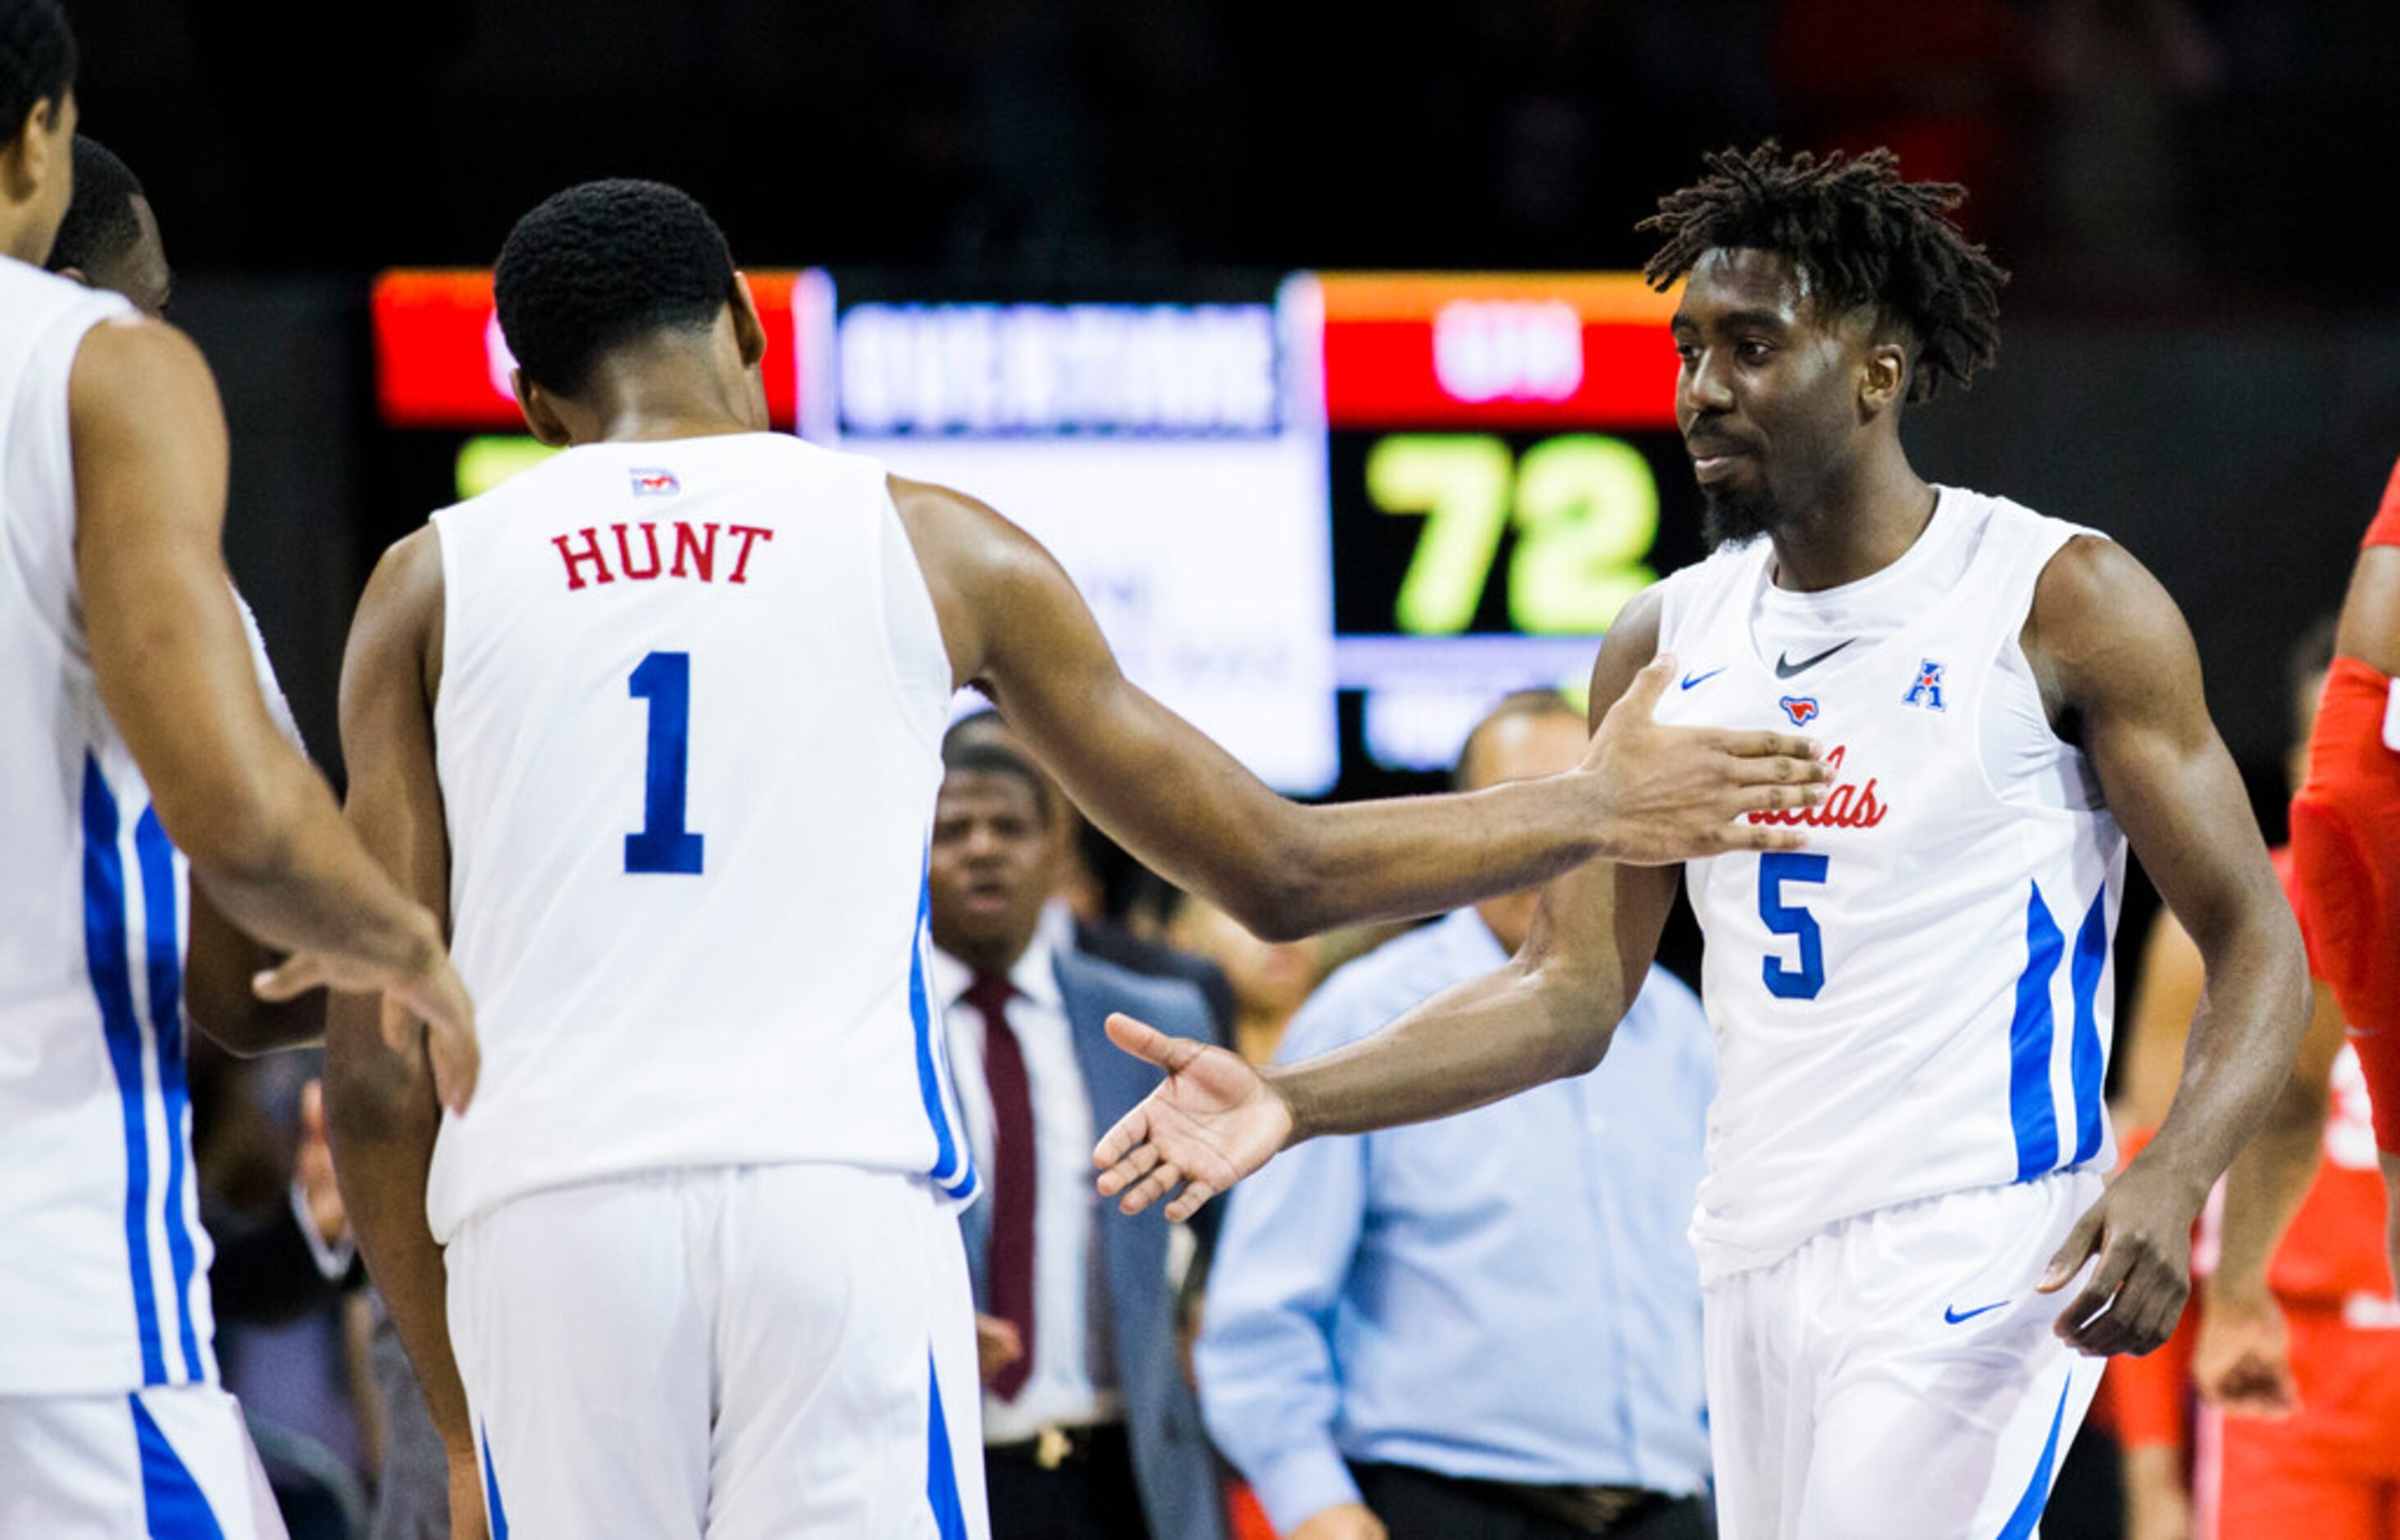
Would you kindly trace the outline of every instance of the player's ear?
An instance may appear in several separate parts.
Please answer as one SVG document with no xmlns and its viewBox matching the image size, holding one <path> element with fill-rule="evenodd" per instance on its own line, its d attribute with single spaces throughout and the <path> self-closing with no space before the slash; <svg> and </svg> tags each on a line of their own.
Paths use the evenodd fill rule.
<svg viewBox="0 0 2400 1540">
<path fill-rule="evenodd" d="M 1909 361 L 1906 348 L 1896 341 L 1872 344 L 1866 351 L 1859 378 L 1861 415 L 1874 417 L 1899 405 L 1904 398 L 1908 381 Z"/>
<path fill-rule="evenodd" d="M 763 360 L 767 349 L 767 336 L 745 275 L 738 270 L 734 273 L 733 293 L 730 297 L 736 339 L 742 362 L 745 368 L 757 367 Z"/>
<path fill-rule="evenodd" d="M 544 388 L 526 378 L 521 368 L 511 368 L 510 378 L 515 397 L 533 436 L 540 443 L 555 448 L 569 444 L 570 435 Z"/>
</svg>

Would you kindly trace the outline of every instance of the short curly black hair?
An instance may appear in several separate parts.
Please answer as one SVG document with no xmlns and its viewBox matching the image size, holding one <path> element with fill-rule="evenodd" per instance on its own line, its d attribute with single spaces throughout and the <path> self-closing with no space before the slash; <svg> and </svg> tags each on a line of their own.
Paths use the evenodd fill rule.
<svg viewBox="0 0 2400 1540">
<path fill-rule="evenodd" d="M 74 184 L 72 200 L 46 264 L 52 272 L 72 266 L 88 275 L 123 257 L 143 236 L 132 200 L 145 196 L 142 183 L 118 157 L 96 141 L 77 133 L 73 143 Z"/>
<path fill-rule="evenodd" d="M 0 0 L 0 143 L 15 139 L 34 107 L 41 102 L 61 102 L 74 86 L 77 57 L 72 32 L 56 0 Z"/>
<path fill-rule="evenodd" d="M 525 377 L 552 390 L 574 396 L 587 386 L 593 366 L 603 355 L 636 337 L 660 331 L 705 331 L 735 293 L 734 268 L 723 233 L 699 202 L 664 183 L 611 178 L 575 185 L 549 198 L 518 221 L 501 251 L 494 276 L 498 314 L 507 342 Z"/>
<path fill-rule="evenodd" d="M 1881 147 L 1859 156 L 1792 154 L 1771 139 L 1747 154 L 1730 149 L 1704 157 L 1704 178 L 1660 199 L 1658 211 L 1637 227 L 1660 234 L 1664 242 L 1643 269 L 1648 281 L 1661 291 L 1690 273 L 1707 251 L 1753 248 L 1783 254 L 1797 266 L 1820 301 L 1834 312 L 1871 306 L 1907 334 L 1913 355 L 1908 401 L 1929 401 L 1946 379 L 1966 389 L 1977 370 L 1993 365 L 1998 347 L 1998 296 L 2009 275 L 1949 217 L 1967 195 L 1957 184 L 1902 181 L 1895 155 Z"/>
</svg>

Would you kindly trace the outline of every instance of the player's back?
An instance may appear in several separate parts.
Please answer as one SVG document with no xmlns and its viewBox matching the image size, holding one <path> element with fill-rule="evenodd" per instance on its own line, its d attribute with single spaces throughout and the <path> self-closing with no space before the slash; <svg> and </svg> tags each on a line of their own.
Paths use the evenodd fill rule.
<svg viewBox="0 0 2400 1540">
<path fill-rule="evenodd" d="M 510 1196 L 599 1177 L 698 1165 L 821 1161 L 920 1173 L 961 1194 L 970 1181 L 922 986 L 924 863 L 951 677 L 933 606 L 877 464 L 772 434 L 742 434 L 572 448 L 479 498 L 435 515 L 446 593 L 434 731 L 451 849 L 453 952 L 478 1005 L 484 1064 L 474 1111 L 446 1123 L 435 1156 L 429 1203 L 438 1234 Z"/>
<path fill-rule="evenodd" d="M 91 1393 L 211 1380 L 208 1259 L 190 1168 L 181 1002 L 186 869 L 152 810 L 145 784 L 98 696 L 77 586 L 69 388 L 76 354 L 93 325 L 131 311 L 124 300 L 0 258 L 0 1396 Z"/>
</svg>

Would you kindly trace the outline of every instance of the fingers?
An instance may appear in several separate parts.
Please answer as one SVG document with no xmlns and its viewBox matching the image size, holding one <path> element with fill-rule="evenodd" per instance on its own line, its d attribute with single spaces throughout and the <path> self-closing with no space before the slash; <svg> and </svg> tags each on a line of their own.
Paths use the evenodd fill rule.
<svg viewBox="0 0 2400 1540">
<path fill-rule="evenodd" d="M 1773 766 L 1778 760 L 1788 762 L 1793 771 L 1807 780 L 1827 780 L 1830 775 L 1821 760 L 1821 748 L 1813 739 L 1766 730 L 1751 731 L 1729 731 L 1719 734 L 1711 746 L 1734 757 Z"/>
<path fill-rule="evenodd" d="M 2103 1220 L 2101 1209 L 2096 1205 L 2082 1215 L 2049 1262 L 2036 1288 L 2038 1292 L 2053 1293 L 2070 1281 L 2089 1259 L 2097 1243 Z"/>
<path fill-rule="evenodd" d="M 1607 715 L 1614 717 L 1620 710 L 1638 719 L 1648 720 L 1674 677 L 1675 661 L 1671 654 L 1661 652 L 1638 672 L 1623 694 Z"/>
<path fill-rule="evenodd" d="M 254 974 L 252 983 L 253 992 L 261 999 L 277 1002 L 288 1002 L 317 988 L 324 987 L 330 981 L 330 968 L 325 959 L 320 954 L 300 951 L 276 967 Z"/>
<path fill-rule="evenodd" d="M 1204 1045 L 1191 1040 L 1171 1037 L 1123 1013 L 1112 1013 L 1104 1024 L 1108 1035 L 1121 1049 L 1174 1074 L 1200 1054 Z"/>
<path fill-rule="evenodd" d="M 1207 1181 L 1194 1179 L 1186 1186 L 1182 1193 L 1170 1204 L 1166 1212 L 1168 1220 L 1180 1222 L 1190 1220 L 1218 1191 Z"/>
<path fill-rule="evenodd" d="M 304 1141 L 318 1144 L 327 1142 L 328 1135 L 323 1106 L 321 1080 L 312 1079 L 305 1083 L 301 1092 L 299 1110 L 301 1132 Z"/>
<path fill-rule="evenodd" d="M 1115 1166 L 1126 1161 L 1146 1141 L 1148 1130 L 1147 1102 L 1129 1111 L 1111 1126 L 1094 1148 L 1094 1165 L 1104 1168 L 1103 1182 L 1107 1180 L 1106 1168 Z M 1113 1193 L 1116 1189 L 1103 1185 L 1101 1190 L 1105 1195 Z"/>
<path fill-rule="evenodd" d="M 1139 1214 L 1173 1192 L 1182 1180 L 1181 1169 L 1171 1162 L 1162 1161 L 1119 1199 L 1120 1212 L 1130 1216 Z"/>
<path fill-rule="evenodd" d="M 1146 1128 L 1097 1179 L 1096 1186 L 1102 1196 L 1115 1196 L 1152 1170 L 1162 1158 L 1155 1145 L 1147 1141 Z"/>
</svg>

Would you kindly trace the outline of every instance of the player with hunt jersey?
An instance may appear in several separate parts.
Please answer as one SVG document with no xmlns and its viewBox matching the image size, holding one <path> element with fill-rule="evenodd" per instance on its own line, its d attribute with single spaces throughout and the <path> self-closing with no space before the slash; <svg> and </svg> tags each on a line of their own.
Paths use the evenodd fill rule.
<svg viewBox="0 0 2400 1540">
<path fill-rule="evenodd" d="M 298 954 L 267 986 L 280 996 L 329 976 L 355 988 L 389 988 L 433 1022 L 446 1096 L 463 1105 L 475 1068 L 470 1014 L 429 915 L 406 901 L 344 829 L 328 790 L 271 721 L 220 554 L 226 447 L 212 383 L 197 348 L 119 297 L 40 270 L 71 201 L 75 46 L 49 0 L 0 0 L 0 1533 L 48 1537 L 281 1533 L 235 1404 L 218 1383 L 184 1077 L 185 968 L 197 880 L 226 920 Z M 209 1022 L 244 1052 L 275 1045 L 260 1019 Z"/>
<path fill-rule="evenodd" d="M 1901 409 L 1991 361 L 2000 271 L 1945 218 L 1958 189 L 1901 181 L 1890 155 L 1787 157 L 1773 146 L 1711 157 L 1704 180 L 1661 201 L 1654 282 L 1688 279 L 1675 318 L 1679 420 L 1705 497 L 1711 557 L 1640 595 L 1608 634 L 1592 677 L 1598 713 L 1659 655 L 1680 660 L 1660 718 L 1721 726 L 1803 725 L 1824 740 L 1835 784 L 1819 807 L 1763 817 L 1812 834 L 1807 852 L 1730 853 L 1685 865 L 1706 942 L 1703 997 L 1717 1034 L 1721 1081 L 1694 1230 L 1705 1282 L 1707 1364 L 1720 1522 L 1728 1540 L 1937 1540 L 2029 1535 L 2098 1378 L 2093 1356 L 2156 1346 L 2182 1306 L 2192 1215 L 2288 1073 L 2307 997 L 2302 954 L 2233 765 L 2209 722 L 2183 620 L 2149 574 L 2107 539 L 1999 499 L 1920 480 L 1899 439 Z M 1120 1018 L 1119 1043 L 1168 1069 L 1169 1080 L 1100 1143 L 1101 1192 L 1183 1215 L 1291 1140 L 1442 1115 L 1598 1063 L 1656 948 L 1675 880 L 1672 870 L 1593 866 L 1553 883 L 1529 942 L 1509 967 L 1451 990 L 1357 1046 L 1266 1074 Z M 2209 992 L 2175 1111 L 2151 1146 L 2103 1191 L 2111 1149 L 2100 1105 L 2109 1035 L 2109 955 L 2128 838 L 2207 960 Z M 2062 1315 L 2051 1300 L 2090 1266 Z"/>
<path fill-rule="evenodd" d="M 1475 796 L 1307 810 L 1287 802 L 1123 678 L 1074 591 L 1042 550 L 980 503 L 764 429 L 763 331 L 715 225 L 690 198 L 657 184 L 605 181 L 561 192 L 518 223 L 495 276 L 527 422 L 564 453 L 400 541 L 378 566 L 355 622 L 341 705 L 354 821 L 409 888 L 448 916 L 463 972 L 484 1001 L 485 1086 L 474 1119 L 441 1123 L 430 1095 L 391 1093 L 382 1044 L 338 1015 L 329 1033 L 327 1100 L 349 1210 L 451 1451 L 453 1508 L 539 1534 L 983 1534 L 973 1309 L 952 1207 L 974 1189 L 927 995 L 924 869 L 952 691 L 981 683 L 1096 824 L 1268 934 L 1304 934 L 1345 916 L 1423 912 L 1557 874 L 1595 854 L 1658 861 L 1706 850 L 1796 848 L 1801 832 L 1739 819 L 1807 805 L 1820 771 L 1790 733 L 1654 729 L 1637 701 L 1610 720 L 1577 773 Z"/>
</svg>

